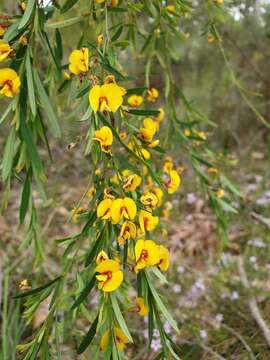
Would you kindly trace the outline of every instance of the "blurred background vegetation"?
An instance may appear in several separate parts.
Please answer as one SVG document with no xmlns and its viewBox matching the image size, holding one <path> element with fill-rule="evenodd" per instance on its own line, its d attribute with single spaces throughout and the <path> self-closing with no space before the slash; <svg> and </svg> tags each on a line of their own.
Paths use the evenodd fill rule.
<svg viewBox="0 0 270 360">
<path fill-rule="evenodd" d="M 218 32 L 223 42 L 209 42 L 209 13 L 205 11 L 206 1 L 194 1 L 192 15 L 181 20 L 182 41 L 176 39 L 172 47 L 173 57 L 173 77 L 188 99 L 216 125 L 208 134 L 210 144 L 218 151 L 228 154 L 233 165 L 224 169 L 240 189 L 242 196 L 235 205 L 239 213 L 230 219 L 229 232 L 230 241 L 227 247 L 221 250 L 217 239 L 215 219 L 204 198 L 193 172 L 187 168 L 183 176 L 182 188 L 175 201 L 177 210 L 168 224 L 167 242 L 172 254 L 172 266 L 169 274 L 170 284 L 164 293 L 169 299 L 173 315 L 181 324 L 181 335 L 176 339 L 183 359 L 270 359 L 270 344 L 252 311 L 249 298 L 254 295 L 262 318 L 270 325 L 270 261 L 269 257 L 270 237 L 270 169 L 269 165 L 270 147 L 269 130 L 262 121 L 262 117 L 270 124 L 270 62 L 270 1 L 248 0 L 224 0 L 224 9 L 217 14 L 219 21 Z M 84 149 L 78 144 L 68 151 L 67 146 L 83 133 L 85 126 L 76 121 L 77 114 L 68 117 L 72 105 L 64 106 L 67 96 L 63 94 L 60 119 L 64 132 L 63 139 L 53 144 L 54 162 L 48 165 L 49 171 L 48 192 L 51 198 L 39 213 L 40 226 L 38 233 L 41 240 L 43 261 L 38 265 L 33 263 L 31 248 L 19 247 L 25 238 L 25 229 L 18 222 L 19 190 L 14 183 L 9 207 L 0 219 L 0 298 L 2 306 L 1 359 L 20 359 L 15 345 L 31 337 L 32 328 L 22 318 L 23 304 L 12 300 L 11 295 L 17 291 L 19 282 L 26 277 L 32 285 L 43 283 L 45 277 L 57 274 L 62 251 L 56 244 L 54 240 L 76 230 L 78 226 L 69 221 L 72 208 L 77 204 L 87 185 L 88 160 L 83 157 Z M 65 360 L 92 358 L 90 353 L 78 357 L 74 352 L 79 337 L 85 330 L 85 320 L 79 320 L 72 332 L 67 318 L 63 328 L 59 328 L 63 344 L 60 358 Z M 138 51 L 137 55 L 121 50 L 121 63 L 126 72 L 136 77 L 136 86 L 144 85 L 145 64 Z M 66 58 L 71 50 L 77 46 L 81 29 L 79 24 L 67 29 L 63 38 Z M 145 334 L 141 331 L 136 334 L 136 350 L 130 348 L 129 359 L 145 359 Z M 165 86 L 158 66 L 152 66 L 151 85 L 163 90 Z M 19 13 L 18 1 L 1 1 L 0 10 L 6 13 Z M 176 142 L 172 147 L 173 158 L 182 160 L 181 150 Z M 46 304 L 36 315 L 37 325 L 47 311 Z M 2 152 L 5 135 L 7 128 L 1 126 L 0 148 Z M 241 272 L 243 260 L 249 285 L 247 290 Z M 159 338 L 154 342 L 153 353 L 159 351 Z M 90 306 L 94 308 L 96 299 L 93 295 Z M 141 26 L 143 31 L 149 25 L 142 21 Z M 144 329 L 143 323 L 131 328 Z M 1 112 L 6 103 L 1 99 Z M 40 200 L 36 193 L 36 204 Z M 182 111 L 181 105 L 178 110 L 180 115 Z M 206 124 L 205 131 L 209 130 Z"/>
</svg>

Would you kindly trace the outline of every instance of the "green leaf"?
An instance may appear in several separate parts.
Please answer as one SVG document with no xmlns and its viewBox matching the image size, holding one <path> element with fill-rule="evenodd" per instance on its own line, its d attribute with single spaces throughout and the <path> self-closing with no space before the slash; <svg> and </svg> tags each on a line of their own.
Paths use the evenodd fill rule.
<svg viewBox="0 0 270 360">
<path fill-rule="evenodd" d="M 32 69 L 34 70 L 34 78 L 37 89 L 40 99 L 45 111 L 46 111 L 49 123 L 50 123 L 51 129 L 55 137 L 60 137 L 61 135 L 61 131 L 59 126 L 58 121 L 47 94 L 43 86 L 38 74 L 36 70 Z"/>
<path fill-rule="evenodd" d="M 120 26 L 112 37 L 111 40 L 113 42 L 117 40 L 120 36 L 122 32 L 123 28 L 123 26 Z"/>
<path fill-rule="evenodd" d="M 89 330 L 83 339 L 77 350 L 77 353 L 80 354 L 84 352 L 86 348 L 90 345 L 95 336 L 97 327 L 98 321 L 99 316 L 97 315 L 95 319 L 91 325 L 91 326 Z"/>
<path fill-rule="evenodd" d="M 63 6 L 62 5 L 61 12 L 62 14 L 66 12 L 72 8 L 78 1 L 79 0 L 66 0 L 66 1 Z"/>
<path fill-rule="evenodd" d="M 23 187 L 21 198 L 20 210 L 19 215 L 20 219 L 20 223 L 21 225 L 24 221 L 25 217 L 29 205 L 29 201 L 31 192 L 31 185 L 30 176 L 28 172 Z"/>
<path fill-rule="evenodd" d="M 237 196 L 240 197 L 242 197 L 242 195 L 238 188 L 224 175 L 222 173 L 221 179 L 222 183 L 233 193 Z"/>
<path fill-rule="evenodd" d="M 127 96 L 135 94 L 138 95 L 142 95 L 145 90 L 147 90 L 147 87 L 136 87 L 138 88 L 133 88 L 129 89 L 126 91 L 126 95 L 129 95 Z"/>
<path fill-rule="evenodd" d="M 9 113 L 12 109 L 13 105 L 13 102 L 10 102 L 5 111 L 1 117 L 0 120 L 0 124 L 4 122 Z"/>
<path fill-rule="evenodd" d="M 36 0 L 28 0 L 27 4 L 26 9 L 23 16 L 18 28 L 19 30 L 23 28 L 28 22 L 30 19 L 35 8 Z"/>
<path fill-rule="evenodd" d="M 87 84 L 84 88 L 80 90 L 76 96 L 76 99 L 82 97 L 84 95 L 90 90 L 91 86 L 90 84 Z"/>
<path fill-rule="evenodd" d="M 15 140 L 15 136 L 16 132 L 15 127 L 12 127 L 12 128 L 8 136 L 4 151 L 2 162 L 2 180 L 5 181 L 7 180 L 11 173 L 13 160 L 14 150 Z"/>
<path fill-rule="evenodd" d="M 224 210 L 231 213 L 236 214 L 239 212 L 225 201 L 221 199 L 218 198 L 216 199 L 217 201 Z"/>
<path fill-rule="evenodd" d="M 118 302 L 116 297 L 115 294 L 110 294 L 110 297 L 115 317 L 120 327 L 125 335 L 129 340 L 131 342 L 133 342 L 133 340 L 127 326 L 122 314 L 120 310 Z"/>
<path fill-rule="evenodd" d="M 96 280 L 96 275 L 94 274 L 90 281 L 87 285 L 82 291 L 79 296 L 75 301 L 71 308 L 71 310 L 73 310 L 79 306 L 87 297 L 91 291 L 94 286 L 95 286 Z"/>
<path fill-rule="evenodd" d="M 38 178 L 43 181 L 45 179 L 45 175 L 43 171 L 43 167 L 37 148 L 32 136 L 32 134 L 25 120 L 25 114 L 22 108 L 20 111 L 20 131 L 22 139 L 25 141 L 26 146 L 30 161 L 31 161 L 32 166 L 37 178 Z"/>
<path fill-rule="evenodd" d="M 26 58 L 26 73 L 28 90 L 28 94 L 31 111 L 34 117 L 36 114 L 36 104 L 34 86 L 33 80 L 32 67 L 29 52 L 30 51 L 27 51 Z"/>
<path fill-rule="evenodd" d="M 163 284 L 167 284 L 168 282 L 166 278 L 157 267 L 153 267 L 148 269 L 151 271 L 152 271 L 152 272 Z"/>
<path fill-rule="evenodd" d="M 159 110 L 141 109 L 142 110 L 138 109 L 130 109 L 126 111 L 127 113 L 139 116 L 155 116 L 159 114 Z"/>
<path fill-rule="evenodd" d="M 149 275 L 145 272 L 149 288 L 154 299 L 159 309 L 162 313 L 171 326 L 179 333 L 179 330 L 176 322 L 172 317 L 170 313 L 168 312 L 167 308 L 162 301 L 155 288 L 152 281 L 149 277 Z"/>
<path fill-rule="evenodd" d="M 58 281 L 63 277 L 61 276 L 58 277 L 51 281 L 46 284 L 32 290 L 31 290 L 17 294 L 18 295 L 13 296 L 13 299 L 23 298 L 26 297 L 36 294 L 49 287 Z"/>
</svg>

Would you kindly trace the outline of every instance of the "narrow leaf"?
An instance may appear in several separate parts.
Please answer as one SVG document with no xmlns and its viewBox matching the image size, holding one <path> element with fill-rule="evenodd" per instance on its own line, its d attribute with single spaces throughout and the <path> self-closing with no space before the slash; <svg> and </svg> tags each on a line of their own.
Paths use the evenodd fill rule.
<svg viewBox="0 0 270 360">
<path fill-rule="evenodd" d="M 78 348 L 77 353 L 80 354 L 84 352 L 86 348 L 90 345 L 95 336 L 98 322 L 98 315 L 97 315 L 91 326 L 89 330 L 83 339 L 81 343 Z"/>
</svg>

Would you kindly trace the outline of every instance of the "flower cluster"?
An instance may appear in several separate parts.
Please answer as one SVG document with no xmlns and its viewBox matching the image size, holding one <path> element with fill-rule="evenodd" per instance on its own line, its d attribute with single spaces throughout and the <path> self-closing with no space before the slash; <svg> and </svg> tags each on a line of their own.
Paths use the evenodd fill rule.
<svg viewBox="0 0 270 360">
<path fill-rule="evenodd" d="M 10 68 L 1 68 L 0 71 L 0 94 L 8 97 L 12 97 L 19 92 L 20 86 L 20 79 L 16 71 Z M 0 39 L 0 63 L 8 60 L 9 58 L 12 54 L 13 50 L 9 44 L 3 40 Z M 0 30 L 0 36 L 4 33 L 4 29 Z"/>
</svg>

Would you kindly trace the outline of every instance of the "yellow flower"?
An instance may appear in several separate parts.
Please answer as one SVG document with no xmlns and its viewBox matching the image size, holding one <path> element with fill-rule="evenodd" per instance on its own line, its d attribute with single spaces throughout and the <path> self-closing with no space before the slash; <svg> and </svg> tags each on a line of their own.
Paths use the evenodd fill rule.
<svg viewBox="0 0 270 360">
<path fill-rule="evenodd" d="M 69 68 L 70 72 L 76 75 L 87 72 L 89 68 L 89 53 L 88 48 L 82 48 L 81 50 L 77 50 L 77 49 L 72 51 L 69 57 Z"/>
<path fill-rule="evenodd" d="M 141 230 L 144 235 L 145 231 L 151 231 L 155 229 L 159 222 L 159 218 L 157 216 L 153 216 L 150 212 L 144 210 L 140 210 L 139 215 L 139 223 Z"/>
<path fill-rule="evenodd" d="M 9 55 L 12 51 L 12 48 L 9 46 L 10 45 L 3 40 L 0 40 L 0 62 L 4 61 Z"/>
<path fill-rule="evenodd" d="M 187 137 L 191 136 L 191 130 L 189 128 L 185 128 L 184 131 L 184 135 Z"/>
<path fill-rule="evenodd" d="M 219 170 L 217 168 L 211 167 L 207 169 L 207 172 L 211 174 L 218 174 L 219 172 Z"/>
<path fill-rule="evenodd" d="M 123 246 L 128 239 L 137 237 L 136 236 L 136 226 L 133 222 L 129 221 L 125 221 L 122 226 L 121 229 L 118 239 L 118 241 L 119 245 Z"/>
<path fill-rule="evenodd" d="M 96 190 L 94 186 L 90 187 L 92 188 L 89 188 L 86 194 L 87 198 L 91 199 L 92 198 L 96 191 Z"/>
<path fill-rule="evenodd" d="M 175 6 L 173 5 L 167 5 L 166 8 L 167 11 L 172 13 L 175 12 Z"/>
<path fill-rule="evenodd" d="M 130 96 L 129 96 L 127 100 L 129 105 L 134 106 L 132 107 L 137 107 L 141 105 L 143 101 L 143 97 L 139 95 L 132 95 Z"/>
<path fill-rule="evenodd" d="M 111 0 L 111 5 L 112 7 L 116 7 L 118 5 L 119 1 L 120 0 Z"/>
<path fill-rule="evenodd" d="M 4 68 L 0 69 L 0 85 L 1 91 L 0 89 L 0 94 L 4 95 L 8 97 L 13 97 L 13 95 L 18 93 L 21 85 L 19 76 L 18 75 L 13 69 L 7 68 Z"/>
<path fill-rule="evenodd" d="M 136 202 L 135 204 L 134 200 L 128 197 L 126 197 L 122 199 L 121 198 L 114 200 L 111 206 L 111 214 L 112 224 L 116 224 L 120 222 L 122 218 L 130 220 L 132 220 L 135 218 L 137 211 Z"/>
<path fill-rule="evenodd" d="M 66 80 L 70 80 L 71 77 L 69 73 L 65 71 L 64 70 L 63 75 L 64 79 Z"/>
<path fill-rule="evenodd" d="M 6 26 L 2 25 L 0 25 L 0 37 L 3 37 L 4 33 L 5 35 L 6 30 Z"/>
<path fill-rule="evenodd" d="M 141 297 L 137 297 L 136 300 L 137 307 L 138 309 L 137 311 L 139 315 L 145 317 L 143 316 L 147 316 L 149 312 L 149 308 L 148 307 L 145 303 L 144 299 Z"/>
<path fill-rule="evenodd" d="M 103 220 L 107 220 L 111 218 L 111 208 L 113 201 L 112 199 L 108 198 L 103 200 L 102 200 L 99 204 L 97 208 L 97 217 L 101 218 Z"/>
<path fill-rule="evenodd" d="M 151 190 L 153 191 L 152 192 L 157 196 L 158 200 L 157 206 L 160 207 L 162 203 L 163 198 L 163 194 L 164 195 L 162 190 L 159 188 L 155 188 Z"/>
<path fill-rule="evenodd" d="M 108 260 L 109 258 L 107 254 L 104 250 L 101 250 L 98 254 L 96 258 L 96 263 L 99 264 L 103 261 Z"/>
<path fill-rule="evenodd" d="M 225 196 L 225 190 L 221 188 L 216 192 L 216 196 L 221 199 L 222 198 Z"/>
<path fill-rule="evenodd" d="M 208 43 L 211 44 L 215 42 L 216 41 L 216 37 L 212 34 L 208 34 L 207 39 Z"/>
<path fill-rule="evenodd" d="M 110 259 L 107 259 L 100 262 L 95 269 L 95 272 L 100 273 L 95 278 L 99 281 L 98 288 L 101 290 L 105 292 L 111 292 L 116 290 L 121 284 L 123 280 L 123 273 L 120 269 L 120 265 L 118 261 Z"/>
<path fill-rule="evenodd" d="M 142 179 L 139 175 L 135 174 L 129 174 L 129 172 L 123 175 L 125 176 L 124 180 L 124 183 L 123 188 L 126 192 L 131 191 L 131 192 L 135 191 L 138 186 L 140 186 Z"/>
<path fill-rule="evenodd" d="M 84 213 L 85 211 L 86 213 L 86 208 L 82 207 L 74 207 L 71 212 L 72 212 L 72 221 L 75 225 L 77 223 L 78 219 L 78 217 L 79 215 Z"/>
<path fill-rule="evenodd" d="M 155 122 L 150 118 L 145 118 L 143 122 L 143 127 L 139 129 L 140 134 L 143 140 L 148 141 L 146 142 L 151 142 L 157 130 L 157 126 Z"/>
<path fill-rule="evenodd" d="M 104 42 L 104 36 L 105 35 L 101 34 L 97 36 L 97 43 L 98 45 L 102 45 Z"/>
<path fill-rule="evenodd" d="M 154 241 L 150 240 L 143 240 L 141 239 L 136 242 L 135 249 L 135 257 L 136 261 L 135 272 L 137 272 L 142 269 L 146 267 L 153 266 L 158 264 L 160 259 L 160 252 L 159 248 Z"/>
<path fill-rule="evenodd" d="M 114 327 L 114 340 L 116 344 L 116 346 L 119 350 L 123 350 L 126 345 L 129 341 L 127 337 L 125 335 L 120 328 L 116 327 Z M 107 347 L 109 343 L 110 332 L 108 329 L 103 335 L 101 339 L 100 346 L 101 351 L 104 351 Z"/>
<path fill-rule="evenodd" d="M 149 151 L 136 144 L 137 145 L 133 145 L 132 143 L 129 143 L 128 146 L 131 150 L 133 150 L 136 155 L 141 158 L 145 160 L 147 160 L 151 158 L 151 155 Z"/>
<path fill-rule="evenodd" d="M 157 205 L 159 200 L 157 196 L 157 195 L 152 192 L 147 192 L 141 196 L 140 201 L 146 206 L 147 206 L 151 208 L 155 208 Z"/>
<path fill-rule="evenodd" d="M 104 0 L 96 0 L 94 1 L 98 4 L 100 4 L 106 1 Z"/>
<path fill-rule="evenodd" d="M 169 259 L 169 253 L 168 249 L 161 245 L 159 247 L 160 254 L 159 252 L 160 257 L 159 262 L 157 265 L 161 270 L 166 271 L 168 270 L 170 264 Z"/>
<path fill-rule="evenodd" d="M 105 188 L 103 194 L 104 192 L 104 198 L 108 198 L 113 199 L 115 198 L 113 194 L 112 195 L 113 189 L 111 188 Z"/>
<path fill-rule="evenodd" d="M 163 108 L 161 108 L 157 109 L 159 110 L 159 114 L 155 117 L 155 121 L 157 121 L 157 123 L 161 123 L 163 121 L 165 114 L 165 112 Z"/>
<path fill-rule="evenodd" d="M 162 214 L 163 217 L 167 219 L 169 218 L 170 212 L 172 208 L 172 206 L 171 202 L 167 201 L 165 204 Z"/>
<path fill-rule="evenodd" d="M 160 141 L 158 139 L 149 144 L 148 145 L 149 148 L 154 148 L 158 146 Z"/>
<path fill-rule="evenodd" d="M 177 191 L 181 183 L 181 179 L 177 171 L 176 170 L 172 170 L 168 172 L 169 178 L 169 180 L 165 182 L 165 185 L 167 189 L 169 194 L 172 194 Z"/>
<path fill-rule="evenodd" d="M 169 173 L 172 169 L 173 171 L 173 161 L 172 163 L 171 159 L 167 159 L 164 163 L 163 167 L 163 171 L 166 173 Z"/>
<path fill-rule="evenodd" d="M 116 112 L 122 104 L 123 100 L 123 96 L 125 95 L 126 91 L 125 89 L 112 82 L 113 83 L 108 83 L 101 86 L 97 85 L 93 86 L 89 93 L 89 99 L 90 105 L 92 109 L 95 113 L 99 110 L 102 112 Z"/>
<path fill-rule="evenodd" d="M 108 153 L 110 152 L 110 148 L 109 148 L 113 141 L 113 136 L 112 132 L 110 128 L 106 126 L 103 126 L 103 127 L 96 131 L 95 132 L 93 140 L 99 141 L 102 151 Z"/>
<path fill-rule="evenodd" d="M 150 89 L 147 91 L 148 97 L 147 95 L 147 100 L 151 102 L 155 102 L 159 95 L 159 91 L 155 88 L 154 87 Z"/>
<path fill-rule="evenodd" d="M 127 135 L 127 133 L 126 132 L 122 132 L 119 134 L 121 141 L 122 139 L 122 141 L 126 139 Z"/>
</svg>

